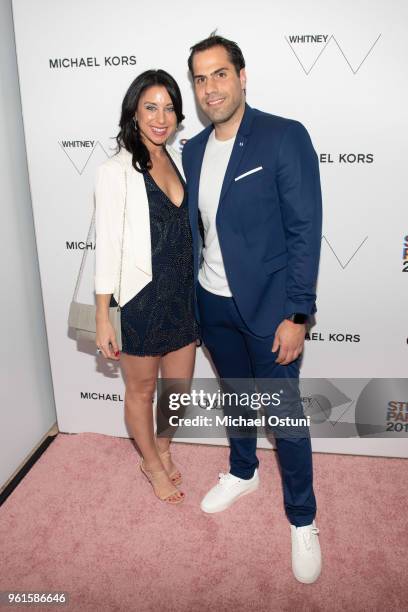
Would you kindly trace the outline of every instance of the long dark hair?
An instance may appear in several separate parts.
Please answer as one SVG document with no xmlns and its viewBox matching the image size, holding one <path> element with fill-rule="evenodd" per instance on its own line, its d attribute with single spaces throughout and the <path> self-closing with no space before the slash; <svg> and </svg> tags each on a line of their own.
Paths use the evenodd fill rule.
<svg viewBox="0 0 408 612">
<path fill-rule="evenodd" d="M 127 91 L 123 100 L 120 120 L 119 124 L 120 130 L 116 137 L 117 147 L 117 153 L 123 147 L 132 154 L 132 165 L 139 173 L 152 168 L 152 164 L 150 158 L 149 152 L 142 140 L 138 129 L 135 128 L 134 117 L 140 97 L 144 91 L 152 86 L 160 85 L 165 87 L 172 101 L 176 115 L 178 125 L 184 118 L 182 111 L 182 99 L 180 90 L 178 85 L 174 78 L 168 73 L 162 69 L 156 70 L 151 69 L 144 72 L 134 79 Z"/>
</svg>

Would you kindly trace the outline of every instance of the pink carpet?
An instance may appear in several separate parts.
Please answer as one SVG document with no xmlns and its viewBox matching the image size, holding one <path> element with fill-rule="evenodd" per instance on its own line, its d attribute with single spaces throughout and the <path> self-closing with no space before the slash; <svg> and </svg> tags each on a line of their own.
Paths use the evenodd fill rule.
<svg viewBox="0 0 408 612">
<path fill-rule="evenodd" d="M 70 595 L 70 605 L 40 608 L 82 611 L 226 611 L 396 611 L 407 610 L 408 594 L 408 464 L 406 460 L 319 454 L 314 454 L 315 488 L 319 508 L 317 519 L 324 562 L 322 575 L 314 585 L 297 584 L 291 573 L 289 528 L 283 509 L 280 483 L 274 451 L 259 450 L 261 486 L 258 491 L 241 499 L 231 509 L 216 515 L 205 515 L 198 509 L 201 497 L 227 467 L 228 448 L 175 443 L 174 454 L 184 476 L 185 503 L 172 508 L 155 498 L 149 484 L 139 471 L 136 451 L 129 440 L 93 434 L 67 435 L 60 434 L 23 481 L 0 509 L 0 590 L 67 591 Z"/>
</svg>

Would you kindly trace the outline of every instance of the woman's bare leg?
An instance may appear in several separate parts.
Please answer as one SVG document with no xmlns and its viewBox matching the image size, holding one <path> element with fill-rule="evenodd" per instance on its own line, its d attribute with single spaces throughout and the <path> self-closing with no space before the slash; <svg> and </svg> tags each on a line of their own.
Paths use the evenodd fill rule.
<svg viewBox="0 0 408 612">
<path fill-rule="evenodd" d="M 142 357 L 122 353 L 120 359 L 124 374 L 125 382 L 125 417 L 127 425 L 143 457 L 145 469 L 152 472 L 158 472 L 163 470 L 163 465 L 160 459 L 155 442 L 153 418 L 153 407 L 152 403 L 159 369 L 160 357 Z M 159 494 L 164 497 L 169 493 L 175 491 L 168 501 L 174 501 L 182 497 L 168 477 L 161 480 Z"/>
<path fill-rule="evenodd" d="M 160 364 L 161 375 L 163 379 L 182 379 L 186 384 L 182 383 L 184 388 L 180 392 L 188 392 L 190 389 L 190 384 L 194 370 L 196 350 L 196 341 L 175 351 L 168 353 L 162 357 Z M 169 449 L 170 439 L 166 437 L 156 437 L 156 443 L 160 453 L 163 453 Z M 171 460 L 166 460 L 163 458 L 162 460 L 167 472 L 172 473 L 176 468 Z"/>
</svg>

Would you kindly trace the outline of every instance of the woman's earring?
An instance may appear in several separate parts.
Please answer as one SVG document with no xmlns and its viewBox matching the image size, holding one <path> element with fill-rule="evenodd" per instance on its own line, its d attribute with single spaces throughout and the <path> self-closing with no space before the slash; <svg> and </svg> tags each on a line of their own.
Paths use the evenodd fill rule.
<svg viewBox="0 0 408 612">
<path fill-rule="evenodd" d="M 138 129 L 138 127 L 137 120 L 135 118 L 133 118 L 134 128 L 137 132 Z"/>
</svg>

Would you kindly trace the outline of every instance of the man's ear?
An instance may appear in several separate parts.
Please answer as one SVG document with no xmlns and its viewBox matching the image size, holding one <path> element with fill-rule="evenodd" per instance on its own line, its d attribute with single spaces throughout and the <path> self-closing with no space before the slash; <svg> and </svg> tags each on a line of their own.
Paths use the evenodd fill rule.
<svg viewBox="0 0 408 612">
<path fill-rule="evenodd" d="M 241 87 L 245 92 L 246 88 L 246 82 L 247 80 L 245 68 L 241 68 L 239 76 L 241 84 Z"/>
</svg>

